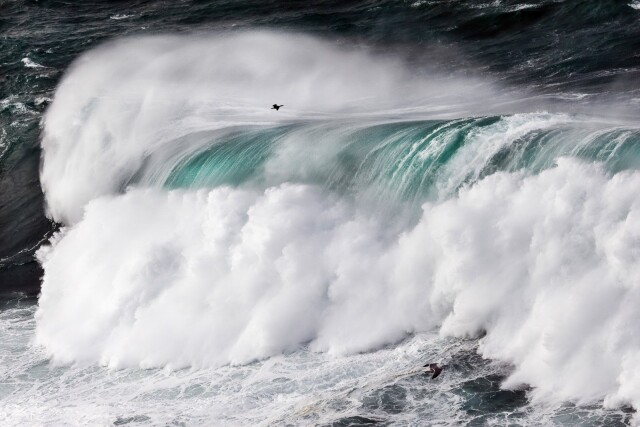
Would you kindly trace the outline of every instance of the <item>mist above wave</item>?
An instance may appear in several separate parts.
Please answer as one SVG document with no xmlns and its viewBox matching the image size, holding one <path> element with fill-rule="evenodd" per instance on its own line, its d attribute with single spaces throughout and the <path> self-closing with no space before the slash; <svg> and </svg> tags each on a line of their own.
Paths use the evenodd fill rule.
<svg viewBox="0 0 640 427">
<path fill-rule="evenodd" d="M 445 154 L 441 185 L 447 196 L 424 205 L 415 221 L 391 218 L 317 182 L 297 178 L 312 171 L 333 172 L 329 165 L 354 158 L 340 155 L 344 139 L 367 124 L 318 132 L 332 139 L 320 145 L 307 123 L 316 119 L 362 123 L 369 121 L 463 115 L 496 96 L 490 85 L 474 80 L 417 75 L 398 60 L 310 37 L 261 31 L 202 37 L 159 37 L 124 40 L 109 44 L 80 58 L 62 83 L 44 121 L 42 181 L 50 217 L 67 225 L 38 255 L 45 271 L 37 315 L 36 340 L 56 362 L 96 362 L 111 366 L 216 366 L 253 361 L 303 346 L 337 355 L 372 350 L 415 333 L 439 328 L 443 335 L 480 337 L 482 354 L 514 364 L 507 386 L 534 385 L 534 398 L 640 404 L 637 364 L 640 358 L 640 336 L 629 325 L 637 325 L 639 208 L 636 199 L 640 176 L 631 166 L 614 164 L 620 158 L 634 157 L 637 131 L 609 126 L 586 128 L 570 116 L 544 113 L 432 123 L 431 140 L 412 127 L 397 134 L 416 132 L 418 141 L 405 140 L 393 164 L 410 165 L 396 174 L 402 185 L 410 183 L 412 165 Z M 250 124 L 270 128 L 292 122 L 304 123 L 279 139 L 274 155 L 266 161 L 262 184 L 166 192 L 153 180 L 134 182 L 150 165 L 176 159 L 219 141 L 208 136 L 246 129 Z M 526 149 L 539 150 L 541 167 L 518 172 L 491 169 L 493 158 L 524 160 Z M 399 138 L 378 141 L 381 152 Z M 278 113 L 267 109 L 275 101 L 286 106 Z M 562 158 L 557 157 L 582 153 L 584 162 Z M 175 161 L 162 170 L 172 173 Z"/>
<path fill-rule="evenodd" d="M 381 116 L 406 117 L 419 113 L 432 117 L 459 115 L 474 109 L 488 110 L 486 99 L 497 102 L 498 96 L 489 84 L 478 79 L 416 74 L 397 58 L 372 54 L 364 48 L 347 47 L 309 36 L 262 31 L 204 36 L 160 36 L 119 40 L 88 52 L 75 62 L 61 83 L 45 118 L 42 144 L 43 154 L 41 180 L 50 217 L 59 222 L 72 223 L 79 221 L 84 204 L 95 197 L 120 191 L 137 172 L 145 158 L 185 136 L 242 124 L 270 125 L 289 121 Z M 268 108 L 275 102 L 286 105 L 277 113 Z"/>
</svg>

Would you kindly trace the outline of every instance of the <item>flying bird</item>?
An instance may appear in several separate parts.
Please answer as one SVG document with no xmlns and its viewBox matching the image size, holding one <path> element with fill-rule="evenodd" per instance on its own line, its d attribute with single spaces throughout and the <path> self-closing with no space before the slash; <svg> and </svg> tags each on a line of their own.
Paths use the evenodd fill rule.
<svg viewBox="0 0 640 427">
<path fill-rule="evenodd" d="M 429 363 L 423 366 L 423 371 L 425 375 L 430 374 L 432 374 L 431 378 L 433 379 L 439 376 L 441 373 L 444 367 L 440 367 L 437 363 Z"/>
<path fill-rule="evenodd" d="M 276 111 L 280 109 L 283 105 L 281 105 L 273 104 L 273 105 L 271 109 L 275 109 Z"/>
</svg>

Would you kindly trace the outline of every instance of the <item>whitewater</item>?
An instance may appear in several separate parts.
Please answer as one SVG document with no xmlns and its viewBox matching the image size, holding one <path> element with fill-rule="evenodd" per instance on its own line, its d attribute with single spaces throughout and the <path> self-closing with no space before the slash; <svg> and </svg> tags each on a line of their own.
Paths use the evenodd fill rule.
<svg viewBox="0 0 640 427">
<path fill-rule="evenodd" d="M 415 71 L 400 58 L 314 36 L 263 30 L 190 36 L 158 36 L 117 39 L 84 54 L 67 70 L 42 121 L 41 181 L 48 216 L 63 226 L 36 253 L 44 271 L 38 304 L 17 301 L 0 314 L 0 327 L 8 338 L 0 347 L 0 360 L 20 359 L 7 369 L 0 414 L 15 424 L 249 425 L 381 423 L 455 425 L 473 422 L 570 425 L 639 423 L 632 413 L 640 406 L 640 334 L 634 329 L 640 319 L 640 203 L 636 197 L 640 182 L 640 128 L 630 120 L 612 119 L 603 106 L 566 111 L 521 91 L 516 93 L 487 78 Z M 440 380 L 429 381 L 410 372 L 433 359 L 450 365 Z M 506 412 L 487 416 L 483 392 L 494 402 L 506 399 Z M 285 105 L 279 113 L 268 109 L 274 102 Z"/>
</svg>

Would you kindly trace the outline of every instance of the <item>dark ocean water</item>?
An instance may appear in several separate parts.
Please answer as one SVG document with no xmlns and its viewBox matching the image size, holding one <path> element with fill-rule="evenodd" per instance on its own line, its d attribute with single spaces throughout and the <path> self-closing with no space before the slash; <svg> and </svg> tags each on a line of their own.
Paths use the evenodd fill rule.
<svg viewBox="0 0 640 427">
<path fill-rule="evenodd" d="M 234 425 L 630 425 L 638 403 L 640 335 L 635 331 L 640 233 L 634 194 L 640 181 L 640 1 L 438 1 L 131 1 L 95 2 L 0 0 L 0 313 L 0 328 L 7 336 L 0 348 L 0 412 L 11 424 L 184 425 Z M 440 384 L 406 374 L 429 357 L 449 364 Z M 286 106 L 274 122 L 261 109 L 275 92 Z M 602 361 L 606 367 L 596 373 L 586 368 Z M 263 84 L 282 72 L 287 78 Z"/>
</svg>

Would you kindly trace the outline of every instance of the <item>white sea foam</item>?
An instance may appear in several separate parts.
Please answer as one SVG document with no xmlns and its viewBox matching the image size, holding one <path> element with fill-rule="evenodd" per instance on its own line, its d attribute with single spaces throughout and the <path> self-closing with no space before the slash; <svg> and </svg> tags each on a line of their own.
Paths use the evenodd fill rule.
<svg viewBox="0 0 640 427">
<path fill-rule="evenodd" d="M 259 192 L 226 188 L 195 192 L 138 190 L 113 198 L 101 198 L 89 203 L 83 220 L 59 236 L 53 247 L 39 252 L 45 271 L 38 313 L 37 340 L 57 362 L 95 361 L 112 366 L 210 366 L 245 362 L 277 354 L 309 341 L 313 350 L 340 355 L 373 349 L 405 337 L 407 333 L 430 330 L 440 324 L 443 335 L 476 336 L 486 331 L 480 347 L 483 355 L 512 363 L 515 368 L 505 385 L 532 384 L 535 399 L 591 401 L 606 399 L 606 404 L 638 403 L 636 365 L 640 352 L 640 335 L 632 328 L 640 319 L 636 307 L 640 303 L 639 274 L 640 208 L 636 195 L 640 173 L 622 173 L 611 177 L 597 167 L 564 159 L 556 168 L 531 176 L 497 173 L 462 191 L 458 197 L 438 204 L 426 204 L 420 224 L 391 239 L 384 231 L 387 225 L 359 212 L 356 206 L 309 186 L 285 185 Z"/>
<path fill-rule="evenodd" d="M 136 16 L 132 14 L 115 14 L 109 17 L 111 18 L 108 19 L 115 20 L 121 20 L 130 18 Z"/>
<path fill-rule="evenodd" d="M 85 362 L 117 367 L 191 367 L 211 369 L 227 364 L 241 364 L 309 346 L 312 351 L 344 356 L 376 349 L 412 334 L 437 329 L 445 336 L 481 336 L 481 354 L 514 365 L 506 386 L 533 385 L 536 402 L 571 400 L 640 406 L 639 384 L 640 336 L 632 327 L 638 322 L 640 238 L 637 171 L 611 175 L 597 165 L 561 158 L 557 166 L 536 175 L 497 172 L 479 181 L 488 158 L 527 133 L 571 120 L 564 115 L 534 114 L 506 117 L 469 135 L 464 148 L 449 160 L 440 178 L 447 197 L 424 205 L 420 219 L 410 225 L 326 188 L 286 182 L 287 172 L 307 164 L 300 152 L 279 151 L 266 163 L 266 175 L 286 178 L 251 186 L 168 192 L 158 188 L 123 188 L 153 154 L 178 145 L 179 138 L 238 125 L 279 123 L 299 120 L 374 117 L 411 112 L 441 112 L 442 103 L 453 106 L 444 113 L 464 112 L 492 94 L 490 87 L 473 82 L 414 76 L 398 60 L 379 57 L 365 51 L 346 49 L 309 37 L 260 32 L 201 38 L 149 38 L 111 44 L 81 58 L 62 82 L 44 122 L 42 182 L 50 217 L 67 225 L 39 254 L 45 272 L 37 316 L 36 341 L 56 363 Z M 310 164 L 328 159 L 325 145 L 308 151 Z M 454 193 L 466 177 L 457 174 L 466 167 L 476 182 Z M 278 114 L 267 109 L 274 101 L 286 105 Z"/>
<path fill-rule="evenodd" d="M 454 391 L 457 385 L 471 380 L 465 373 L 452 371 L 438 379 L 439 388 L 417 375 L 406 375 L 427 360 L 440 360 L 458 352 L 472 352 L 474 342 L 439 338 L 436 334 L 423 334 L 405 342 L 401 346 L 387 348 L 376 352 L 337 358 L 305 349 L 249 365 L 170 371 L 163 369 L 127 369 L 114 370 L 92 365 L 50 366 L 41 349 L 31 346 L 28 341 L 34 329 L 33 307 L 0 310 L 0 329 L 3 339 L 0 343 L 0 416 L 4 426 L 40 425 L 45 426 L 76 425 L 168 425 L 183 424 L 191 426 L 228 425 L 293 425 L 328 424 L 351 415 L 363 415 L 384 420 L 390 418 L 397 422 L 414 423 L 425 419 L 453 426 L 470 421 L 474 416 L 454 407 L 462 400 Z M 384 388 L 394 388 L 404 409 L 402 414 L 386 413 L 376 407 L 376 397 L 385 394 Z M 500 372 L 494 367 L 487 367 L 481 374 Z"/>
<path fill-rule="evenodd" d="M 525 425 L 587 424 L 608 425 L 630 418 L 621 411 L 574 407 L 559 402 L 553 405 L 516 404 L 508 408 L 492 405 L 492 400 L 482 398 L 495 395 L 495 387 L 487 387 L 486 378 L 504 373 L 507 367 L 483 361 L 471 355 L 477 344 L 474 340 L 442 338 L 432 333 L 416 335 L 397 346 L 389 346 L 374 352 L 338 357 L 302 349 L 252 364 L 217 368 L 177 370 L 129 368 L 114 370 L 99 366 L 82 364 L 52 367 L 40 348 L 28 343 L 36 323 L 33 318 L 34 306 L 26 306 L 0 310 L 0 329 L 3 338 L 0 344 L 0 417 L 6 426 L 40 425 L 45 426 L 74 425 L 162 425 L 185 424 L 190 426 L 229 425 L 326 425 L 356 415 L 388 422 L 413 425 L 428 422 L 444 426 L 468 425 L 478 421 L 499 424 L 509 420 Z M 426 380 L 422 375 L 415 375 L 416 367 L 432 360 L 451 362 L 463 368 L 450 367 L 435 381 Z"/>
<path fill-rule="evenodd" d="M 30 68 L 45 68 L 45 67 L 37 63 L 26 57 L 21 60 L 25 67 Z"/>
</svg>

